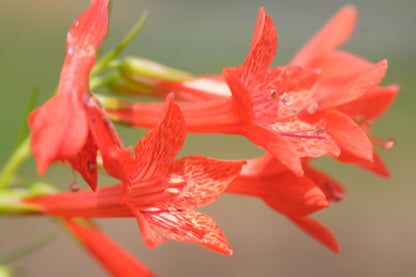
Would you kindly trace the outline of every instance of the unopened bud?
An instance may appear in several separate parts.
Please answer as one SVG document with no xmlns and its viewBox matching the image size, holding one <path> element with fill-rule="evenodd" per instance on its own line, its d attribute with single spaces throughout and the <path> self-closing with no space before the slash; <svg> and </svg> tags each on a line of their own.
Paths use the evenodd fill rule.
<svg viewBox="0 0 416 277">
<path fill-rule="evenodd" d="M 144 84 L 150 85 L 154 85 L 161 81 L 167 81 L 182 82 L 193 79 L 192 75 L 183 71 L 177 70 L 163 65 L 149 60 L 133 57 L 127 57 L 122 61 L 120 69 L 122 74 L 126 79 L 130 80 Z"/>
</svg>

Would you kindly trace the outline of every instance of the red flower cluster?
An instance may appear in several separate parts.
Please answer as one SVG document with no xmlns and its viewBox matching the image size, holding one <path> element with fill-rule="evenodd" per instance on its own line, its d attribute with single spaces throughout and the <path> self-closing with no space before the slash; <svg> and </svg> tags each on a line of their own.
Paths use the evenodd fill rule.
<svg viewBox="0 0 416 277">
<path fill-rule="evenodd" d="M 167 239 L 197 243 L 222 254 L 231 254 L 232 250 L 225 236 L 212 218 L 193 209 L 211 204 L 224 192 L 236 193 L 260 197 L 272 208 L 286 216 L 301 228 L 334 251 L 339 251 L 336 239 L 326 227 L 309 217 L 313 213 L 328 206 L 328 201 L 340 201 L 345 194 L 342 186 L 322 172 L 308 165 L 309 159 L 327 155 L 344 162 L 352 163 L 387 177 L 388 170 L 372 146 L 380 143 L 386 148 L 392 148 L 394 141 L 369 136 L 370 123 L 383 113 L 392 102 L 398 90 L 398 85 L 383 87 L 378 86 L 387 69 L 386 60 L 373 64 L 352 54 L 335 49 L 349 37 L 356 19 L 356 10 L 351 7 L 342 8 L 305 47 L 301 49 L 288 65 L 270 68 L 277 49 L 277 39 L 274 24 L 263 8 L 259 13 L 249 54 L 242 65 L 224 69 L 222 76 L 202 77 L 182 82 L 158 81 L 153 94 L 161 96 L 160 92 L 173 91 L 183 102 L 173 103 L 173 93 L 167 95 L 165 103 L 134 103 L 117 102 L 118 107 L 104 109 L 89 89 L 89 74 L 94 64 L 96 51 L 107 31 L 107 0 L 95 0 L 70 29 L 67 39 L 67 54 L 62 71 L 57 94 L 30 116 L 29 123 L 32 130 L 32 149 L 37 161 L 39 174 L 43 174 L 49 165 L 58 161 L 69 162 L 84 178 L 94 191 L 88 190 L 75 193 L 63 193 L 25 199 L 25 203 L 39 207 L 38 213 L 68 218 L 66 224 L 83 238 L 95 228 L 80 229 L 70 218 L 135 217 L 147 245 L 153 247 Z M 267 152 L 263 157 L 247 161 L 226 161 L 197 156 L 176 159 L 187 133 L 217 133 L 243 135 Z M 129 148 L 125 148 L 107 114 L 116 122 L 153 129 L 138 142 L 132 154 Z M 122 182 L 118 184 L 97 188 L 97 151 L 99 151 L 106 172 Z M 87 238 L 87 247 L 94 248 L 94 241 Z M 95 250 L 98 256 L 103 256 L 102 251 Z"/>
</svg>

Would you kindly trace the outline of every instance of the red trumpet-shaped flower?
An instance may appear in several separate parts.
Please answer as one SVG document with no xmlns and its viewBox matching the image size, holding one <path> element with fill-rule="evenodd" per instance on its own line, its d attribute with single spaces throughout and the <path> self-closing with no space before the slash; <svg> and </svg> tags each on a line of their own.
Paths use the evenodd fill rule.
<svg viewBox="0 0 416 277">
<path fill-rule="evenodd" d="M 355 55 L 335 49 L 349 37 L 355 24 L 357 13 L 353 7 L 345 6 L 298 53 L 289 65 L 268 70 L 274 56 L 277 45 L 273 24 L 261 8 L 257 23 L 250 52 L 243 65 L 233 68 L 226 68 L 222 77 L 202 77 L 181 83 L 163 81 L 158 84 L 161 88 L 177 90 L 180 97 L 194 102 L 181 104 L 190 130 L 200 132 L 210 129 L 209 120 L 204 120 L 206 114 L 219 127 L 210 132 L 229 132 L 230 129 L 222 128 L 225 123 L 232 125 L 238 120 L 239 127 L 233 132 L 244 134 L 257 144 L 267 150 L 296 173 L 300 171 L 300 157 L 316 157 L 326 153 L 336 157 L 340 153 L 339 160 L 352 162 L 375 171 L 383 175 L 387 174 L 381 160 L 373 150 L 373 143 L 390 147 L 394 141 L 378 139 L 368 135 L 365 126 L 389 106 L 398 90 L 398 86 L 376 87 L 386 73 L 387 62 L 384 60 L 375 65 Z M 151 122 L 150 118 L 137 116 L 137 112 L 155 108 L 158 104 L 126 104 L 119 109 L 109 109 L 110 115 L 128 124 L 145 125 Z M 232 110 L 237 116 L 229 115 Z M 364 123 L 357 124 L 357 118 Z M 192 107 L 197 107 L 197 111 L 192 111 Z M 222 104 L 214 105 L 222 100 Z M 339 148 L 334 147 L 334 141 Z"/>
<path fill-rule="evenodd" d="M 302 118 L 312 124 L 324 117 L 327 122 L 326 131 L 337 143 L 341 149 L 341 155 L 336 158 L 341 161 L 354 163 L 383 176 L 389 176 L 387 168 L 374 150 L 373 145 L 380 145 L 387 149 L 391 149 L 394 145 L 394 140 L 378 138 L 367 133 L 372 122 L 383 114 L 392 103 L 399 89 L 398 84 L 385 87 L 376 86 L 384 75 L 387 67 L 387 61 L 382 61 L 375 65 L 364 59 L 347 52 L 335 49 L 349 37 L 355 25 L 357 13 L 354 7 L 346 6 L 339 11 L 295 56 L 290 64 L 319 69 L 323 74 L 313 97 L 318 104 L 316 114 Z"/>
<path fill-rule="evenodd" d="M 138 260 L 116 243 L 99 230 L 100 229 L 91 222 L 86 220 L 64 219 L 63 222 L 64 226 L 79 240 L 80 244 L 86 248 L 89 252 L 112 276 L 151 277 L 156 276 Z"/>
<path fill-rule="evenodd" d="M 314 103 L 311 98 L 320 74 L 314 70 L 306 69 L 296 66 L 282 67 L 269 70 L 277 48 L 277 39 L 273 23 L 262 8 L 259 14 L 250 51 L 243 65 L 236 68 L 224 68 L 224 77 L 231 91 L 231 96 L 211 101 L 205 101 L 180 104 L 184 114 L 188 132 L 203 133 L 217 133 L 238 134 L 246 136 L 256 144 L 271 153 L 281 162 L 297 174 L 302 174 L 300 157 L 315 157 L 327 154 L 339 155 L 339 148 L 320 125 L 313 125 L 295 119 L 305 113 L 314 112 Z M 110 116 L 128 124 L 149 127 L 155 124 L 154 117 L 160 108 L 159 104 L 138 104 L 136 105 L 125 105 L 120 109 L 108 109 Z"/>
<path fill-rule="evenodd" d="M 340 201 L 344 195 L 344 190 L 340 184 L 325 174 L 311 167 L 304 160 L 303 165 L 305 172 L 305 176 L 299 177 L 285 167 L 273 158 L 269 153 L 258 159 L 247 160 L 247 165 L 243 167 L 241 175 L 234 180 L 227 189 L 226 192 L 258 197 L 264 201 L 273 209 L 287 217 L 306 232 L 335 252 L 339 251 L 338 244 L 333 234 L 324 226 L 315 220 L 308 217 L 313 213 L 327 207 L 329 201 Z"/>
<path fill-rule="evenodd" d="M 27 203 L 39 206 L 44 214 L 68 217 L 136 217 L 147 245 L 153 247 L 164 241 L 164 238 L 201 244 L 211 250 L 230 255 L 232 251 L 225 236 L 212 218 L 193 209 L 211 204 L 218 198 L 232 180 L 239 175 L 243 162 L 230 162 L 211 159 L 200 156 L 192 156 L 174 160 L 184 143 L 186 134 L 184 118 L 178 106 L 173 103 L 172 94 L 167 97 L 166 104 L 167 108 L 163 119 L 159 124 L 140 140 L 134 150 L 133 156 L 127 155 L 124 150 L 120 159 L 123 166 L 112 168 L 114 175 L 124 175 L 131 185 L 131 191 L 126 195 L 123 184 L 99 188 L 96 192 L 88 191 L 83 191 L 76 193 L 64 193 L 37 198 L 27 199 Z"/>
<path fill-rule="evenodd" d="M 121 143 L 113 131 L 108 119 L 103 116 L 97 119 L 107 122 L 106 134 L 95 135 L 91 130 L 95 125 L 89 122 L 88 105 L 98 107 L 96 101 L 89 91 L 89 73 L 94 64 L 96 51 L 106 34 L 108 21 L 107 14 L 108 0 L 94 0 L 91 5 L 75 22 L 70 29 L 67 36 L 66 57 L 61 73 L 57 94 L 51 99 L 31 114 L 29 120 L 29 124 L 32 131 L 32 150 L 37 161 L 39 175 L 44 173 L 48 166 L 57 161 L 68 161 L 81 174 L 91 187 L 95 189 L 97 181 L 96 160 L 97 145 L 101 152 L 107 152 L 103 145 L 107 142 L 100 137 L 112 137 L 110 145 L 116 141 L 120 147 Z"/>
</svg>

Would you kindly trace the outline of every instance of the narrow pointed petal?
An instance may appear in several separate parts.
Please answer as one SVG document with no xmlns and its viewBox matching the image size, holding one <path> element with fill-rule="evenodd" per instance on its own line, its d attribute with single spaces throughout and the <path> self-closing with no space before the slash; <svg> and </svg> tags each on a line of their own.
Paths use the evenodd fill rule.
<svg viewBox="0 0 416 277">
<path fill-rule="evenodd" d="M 388 178 L 390 177 L 390 173 L 388 168 L 384 163 L 381 157 L 374 150 L 373 154 L 373 158 L 374 157 L 372 161 L 366 160 L 353 155 L 352 154 L 347 152 L 343 152 L 340 156 L 336 157 L 337 160 L 342 162 L 354 164 L 365 169 L 370 171 L 383 177 Z"/>
<path fill-rule="evenodd" d="M 327 112 L 325 117 L 327 121 L 326 131 L 336 142 L 341 148 L 342 152 L 348 152 L 359 158 L 370 161 L 373 159 L 373 145 L 371 141 L 368 136 L 363 129 L 359 126 L 347 115 L 335 110 L 331 110 Z"/>
<path fill-rule="evenodd" d="M 305 176 L 311 180 L 317 185 L 319 186 L 326 196 L 329 201 L 333 201 L 337 202 L 342 200 L 345 195 L 345 190 L 343 186 L 338 182 L 334 179 L 329 176 L 325 173 L 318 170 L 308 165 L 304 165 Z"/>
<path fill-rule="evenodd" d="M 248 122 L 252 120 L 254 116 L 253 109 L 253 105 L 250 93 L 239 78 L 238 75 L 238 69 L 234 68 L 224 68 L 223 73 L 224 77 L 232 93 L 232 97 L 235 103 L 236 108 L 238 112 L 239 117 L 241 122 Z"/>
<path fill-rule="evenodd" d="M 58 94 L 76 94 L 80 102 L 88 85 L 89 73 L 95 62 L 95 57 L 96 51 L 106 34 L 108 22 L 108 0 L 94 0 L 90 7 L 76 20 L 69 31 L 67 36 L 66 53 L 66 57 L 60 79 L 58 90 Z"/>
<path fill-rule="evenodd" d="M 331 94 L 331 95 L 319 102 L 319 108 L 322 109 L 334 107 L 347 103 L 356 99 L 360 97 L 365 94 L 368 90 L 372 89 L 380 83 L 384 76 L 386 72 L 388 64 L 386 60 L 383 60 L 373 66 L 369 69 L 363 72 L 344 86 L 341 90 L 336 93 Z"/>
<path fill-rule="evenodd" d="M 154 177 L 161 177 L 165 175 L 174 161 L 182 146 L 185 140 L 186 134 L 186 125 L 181 110 L 173 101 L 173 94 L 169 94 L 166 100 L 166 111 L 161 122 L 141 139 L 136 146 L 134 153 L 134 161 L 135 165 L 131 173 L 134 176 L 131 176 L 132 180 L 148 179 Z"/>
<path fill-rule="evenodd" d="M 199 244 L 213 251 L 227 255 L 232 255 L 232 250 L 227 239 L 219 227 L 212 218 L 207 215 L 191 210 L 182 210 L 184 211 L 170 212 L 161 212 L 157 213 L 149 212 L 142 213 L 154 229 L 166 238 L 174 240 L 194 243 Z"/>
<path fill-rule="evenodd" d="M 211 204 L 223 193 L 231 181 L 235 179 L 239 174 L 244 163 L 245 162 L 233 162 L 211 159 L 201 156 L 190 156 L 177 160 L 174 164 L 172 170 L 173 174 L 184 178 L 186 184 L 183 192 L 185 197 L 180 196 L 177 200 L 173 201 L 175 206 L 180 209 L 188 208 L 189 209 L 201 207 Z"/>
<path fill-rule="evenodd" d="M 246 165 L 242 168 L 241 176 L 257 176 L 261 171 L 263 176 L 266 176 L 274 174 L 279 174 L 287 171 L 287 167 L 286 167 L 275 159 L 270 153 L 266 152 L 264 155 L 259 158 L 254 159 L 250 159 L 246 161 Z"/>
<path fill-rule="evenodd" d="M 339 252 L 339 245 L 336 238 L 332 232 L 326 227 L 317 221 L 311 218 L 305 217 L 288 217 L 293 222 L 299 227 L 311 236 L 320 242 L 333 251 L 337 253 Z"/>
<path fill-rule="evenodd" d="M 277 211 L 289 216 L 305 216 L 322 209 L 328 207 L 328 201 L 322 190 L 310 180 L 304 177 L 299 177 L 290 172 L 275 176 L 271 176 L 264 178 L 260 177 L 257 179 L 259 194 L 268 205 Z"/>
<path fill-rule="evenodd" d="M 64 219 L 64 224 L 74 235 L 79 241 L 89 252 L 112 276 L 141 277 L 149 277 L 156 276 L 149 269 L 133 256 L 99 230 L 100 229 L 89 221 L 85 220 Z"/>
<path fill-rule="evenodd" d="M 363 117 L 364 120 L 374 120 L 384 114 L 391 105 L 395 99 L 398 92 L 400 88 L 398 85 L 391 85 L 387 87 L 377 87 L 369 91 L 363 96 L 355 100 L 340 106 L 336 109 L 346 114 L 352 118 L 357 117 Z"/>
<path fill-rule="evenodd" d="M 86 141 L 83 147 L 74 158 L 69 158 L 68 160 L 71 164 L 73 168 L 79 172 L 91 188 L 91 189 L 95 191 L 97 186 L 97 162 L 96 158 L 97 154 L 97 147 L 91 134 L 89 133 Z"/>
<path fill-rule="evenodd" d="M 88 135 L 88 128 L 85 115 L 83 108 L 72 95 L 66 94 L 59 94 L 51 99 L 31 114 L 29 118 L 29 123 L 32 133 L 31 147 L 37 162 L 38 172 L 41 176 L 44 174 L 48 166 L 53 163 L 60 160 L 66 160 L 75 157 L 84 145 Z"/>
<path fill-rule="evenodd" d="M 41 107 L 36 110 L 30 115 L 29 124 L 32 131 L 32 149 L 37 161 L 39 174 L 44 174 L 47 168 L 50 164 L 59 160 L 66 160 L 72 158 L 81 150 L 84 145 L 88 135 L 88 128 L 82 102 L 83 96 L 88 89 L 88 79 L 89 73 L 95 61 L 95 53 L 105 34 L 107 29 L 107 10 L 108 0 L 96 0 L 91 5 L 75 22 L 68 33 L 67 38 L 67 49 L 66 58 L 62 69 L 58 88 L 57 95 Z"/>
<path fill-rule="evenodd" d="M 330 52 L 345 42 L 350 36 L 356 23 L 357 15 L 356 9 L 352 6 L 345 6 L 335 14 L 311 40 L 295 55 L 290 64 L 308 67 L 314 60 Z"/>
<path fill-rule="evenodd" d="M 246 137 L 250 139 L 254 143 L 258 146 L 271 153 L 275 158 L 277 160 L 297 175 L 302 176 L 303 174 L 302 166 L 300 158 L 296 154 L 296 148 L 291 144 L 289 140 L 279 135 L 274 131 L 269 129 L 254 125 L 249 125 L 244 129 Z"/>
<path fill-rule="evenodd" d="M 329 53 L 321 58 L 317 59 L 311 66 L 320 70 L 323 78 L 319 81 L 325 83 L 329 82 L 335 85 L 344 83 L 349 80 L 355 77 L 361 73 L 367 70 L 373 66 L 373 64 L 367 60 L 361 57 L 355 55 L 351 53 L 340 50 L 336 50 Z"/>
<path fill-rule="evenodd" d="M 125 166 L 131 162 L 130 150 L 124 148 L 119 139 L 117 132 L 111 122 L 94 97 L 85 103 L 85 109 L 90 130 L 95 141 L 96 145 L 100 152 L 103 162 L 103 167 L 109 175 L 122 181 L 128 191 L 131 186 Z"/>
<path fill-rule="evenodd" d="M 277 37 L 274 25 L 272 21 L 269 16 L 265 12 L 264 6 L 259 12 L 249 54 L 244 62 L 243 67 L 241 79 L 245 81 L 245 86 L 249 86 L 250 83 L 257 79 L 259 75 L 267 71 L 270 66 L 271 65 L 277 50 Z"/>
<path fill-rule="evenodd" d="M 132 207 L 131 208 L 134 212 L 145 243 L 147 247 L 151 248 L 155 248 L 156 247 L 162 243 L 167 241 L 167 239 L 163 238 L 151 225 L 147 220 L 144 215 Z"/>
</svg>

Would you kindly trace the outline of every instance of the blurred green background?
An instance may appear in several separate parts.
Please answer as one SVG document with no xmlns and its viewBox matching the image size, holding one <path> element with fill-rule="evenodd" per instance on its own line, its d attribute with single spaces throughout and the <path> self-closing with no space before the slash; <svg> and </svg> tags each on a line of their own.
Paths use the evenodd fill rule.
<svg viewBox="0 0 416 277">
<path fill-rule="evenodd" d="M 390 152 L 379 150 L 392 171 L 392 179 L 385 180 L 357 168 L 325 159 L 319 160 L 316 164 L 343 183 L 348 191 L 346 199 L 315 215 L 334 231 L 341 245 L 341 254 L 334 254 L 310 238 L 258 199 L 225 194 L 214 204 L 202 210 L 214 218 L 227 236 L 234 250 L 234 256 L 228 257 L 213 253 L 197 245 L 173 242 L 166 243 L 156 249 L 150 250 L 145 247 L 135 221 L 131 219 L 100 220 L 103 229 L 161 276 L 409 276 L 415 276 L 416 250 L 416 208 L 415 123 L 416 53 L 415 18 L 416 2 L 412 0 L 310 1 L 217 1 L 141 1 L 114 1 L 108 36 L 101 49 L 109 50 L 121 39 L 146 8 L 150 11 L 150 17 L 145 27 L 124 54 L 137 55 L 199 74 L 220 73 L 223 67 L 241 64 L 248 52 L 259 8 L 264 5 L 275 24 L 279 40 L 279 47 L 275 65 L 284 63 L 344 4 L 354 4 L 359 12 L 359 20 L 354 35 L 342 48 L 376 62 L 384 58 L 389 59 L 389 69 L 383 84 L 398 83 L 402 86 L 397 101 L 385 116 L 374 124 L 373 133 L 385 137 L 394 137 L 398 142 L 397 148 Z M 0 90 L 2 94 L 0 114 L 0 165 L 4 164 L 13 149 L 32 85 L 39 82 L 41 88 L 41 103 L 51 96 L 56 87 L 64 58 L 66 33 L 73 22 L 89 5 L 89 1 L 15 0 L 2 2 L 0 12 Z M 15 263 L 27 269 L 26 276 L 105 276 L 104 271 L 48 219 L 40 217 L 0 217 L 0 255 L 18 247 L 50 230 L 62 235 L 47 247 Z M 182 155 L 202 154 L 213 157 L 235 159 L 256 157 L 262 153 L 242 137 L 192 135 L 187 138 Z M 65 188 L 73 177 L 69 170 L 56 166 L 47 171 L 46 178 Z M 146 132 L 139 130 L 120 129 L 127 144 L 134 144 Z M 23 166 L 21 174 L 28 177 L 36 177 L 34 161 L 32 160 Z"/>
</svg>

